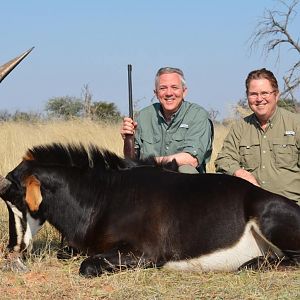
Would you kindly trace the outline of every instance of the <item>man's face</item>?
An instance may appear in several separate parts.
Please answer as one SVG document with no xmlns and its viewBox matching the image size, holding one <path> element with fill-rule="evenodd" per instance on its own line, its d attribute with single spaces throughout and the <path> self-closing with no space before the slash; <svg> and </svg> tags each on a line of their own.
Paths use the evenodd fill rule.
<svg viewBox="0 0 300 300">
<path fill-rule="evenodd" d="M 254 79 L 250 81 L 248 91 L 248 100 L 249 106 L 256 116 L 260 122 L 266 122 L 270 119 L 274 112 L 276 108 L 279 95 L 278 91 L 273 88 L 269 80 L 265 79 Z"/>
<path fill-rule="evenodd" d="M 177 111 L 181 104 L 187 92 L 187 88 L 182 86 L 181 78 L 179 74 L 175 73 L 171 73 L 167 74 L 162 74 L 159 78 L 159 80 L 155 93 L 159 101 L 162 106 L 165 116 L 170 116 Z"/>
</svg>

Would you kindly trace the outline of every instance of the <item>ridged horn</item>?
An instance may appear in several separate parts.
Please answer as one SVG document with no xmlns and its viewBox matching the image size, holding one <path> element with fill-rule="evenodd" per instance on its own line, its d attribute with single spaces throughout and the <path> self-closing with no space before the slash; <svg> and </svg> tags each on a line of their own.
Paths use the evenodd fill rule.
<svg viewBox="0 0 300 300">
<path fill-rule="evenodd" d="M 24 59 L 34 48 L 33 46 L 32 48 L 31 48 L 23 53 L 19 56 L 11 60 L 5 64 L 1 66 L 0 67 L 0 84 L 8 74 Z"/>
<path fill-rule="evenodd" d="M 8 189 L 11 184 L 11 182 L 9 180 L 4 177 L 0 175 L 0 196 L 4 194 L 7 189 Z"/>
</svg>

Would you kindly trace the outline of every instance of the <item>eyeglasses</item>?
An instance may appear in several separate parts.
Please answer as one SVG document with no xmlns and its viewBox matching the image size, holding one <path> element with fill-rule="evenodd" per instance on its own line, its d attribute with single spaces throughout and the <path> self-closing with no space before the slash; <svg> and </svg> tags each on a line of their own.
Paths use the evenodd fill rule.
<svg viewBox="0 0 300 300">
<path fill-rule="evenodd" d="M 261 98 L 266 99 L 268 99 L 271 95 L 272 94 L 276 92 L 276 90 L 268 92 L 267 91 L 259 92 L 261 93 L 255 92 L 249 92 L 248 94 L 248 98 L 253 99 L 258 99 L 259 96 L 261 96 Z"/>
</svg>

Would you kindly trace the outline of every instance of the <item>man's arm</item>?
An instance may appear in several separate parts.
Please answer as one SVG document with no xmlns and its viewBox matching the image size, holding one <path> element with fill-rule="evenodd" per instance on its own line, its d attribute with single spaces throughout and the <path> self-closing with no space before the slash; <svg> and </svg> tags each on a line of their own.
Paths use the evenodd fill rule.
<svg viewBox="0 0 300 300">
<path fill-rule="evenodd" d="M 242 178 L 250 182 L 255 185 L 259 186 L 259 185 L 255 177 L 249 172 L 245 170 L 241 167 L 240 160 L 239 147 L 240 141 L 242 134 L 242 129 L 240 124 L 233 125 L 223 143 L 223 146 L 217 157 L 215 161 L 216 172 L 224 173 Z"/>
<path fill-rule="evenodd" d="M 196 113 L 191 115 L 192 119 L 189 123 L 189 127 L 185 135 L 184 140 L 182 152 L 188 156 L 183 157 L 189 160 L 190 164 L 197 167 L 202 164 L 207 162 L 210 158 L 211 153 L 212 149 L 212 128 L 207 112 L 203 109 L 196 109 Z M 182 157 L 178 157 L 179 159 L 184 158 Z"/>
<path fill-rule="evenodd" d="M 196 168 L 198 165 L 198 161 L 196 157 L 194 157 L 190 154 L 185 152 L 180 152 L 182 153 L 179 153 L 167 156 L 156 157 L 156 161 L 159 163 L 163 163 L 170 162 L 174 159 L 175 159 L 178 165 L 190 165 Z"/>
<path fill-rule="evenodd" d="M 241 168 L 236 171 L 235 171 L 233 175 L 237 177 L 243 178 L 243 179 L 248 181 L 253 184 L 257 186 L 260 186 L 257 181 L 255 177 L 249 172 Z"/>
</svg>

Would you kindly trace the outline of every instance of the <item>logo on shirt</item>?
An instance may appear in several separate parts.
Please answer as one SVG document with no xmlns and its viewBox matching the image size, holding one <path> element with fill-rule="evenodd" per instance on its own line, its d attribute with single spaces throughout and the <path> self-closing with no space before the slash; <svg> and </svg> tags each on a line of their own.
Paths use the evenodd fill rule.
<svg viewBox="0 0 300 300">
<path fill-rule="evenodd" d="M 178 127 L 183 128 L 189 128 L 188 124 L 182 124 Z"/>
<path fill-rule="evenodd" d="M 287 130 L 289 131 L 285 131 L 284 136 L 295 136 L 295 132 L 292 130 Z"/>
</svg>

